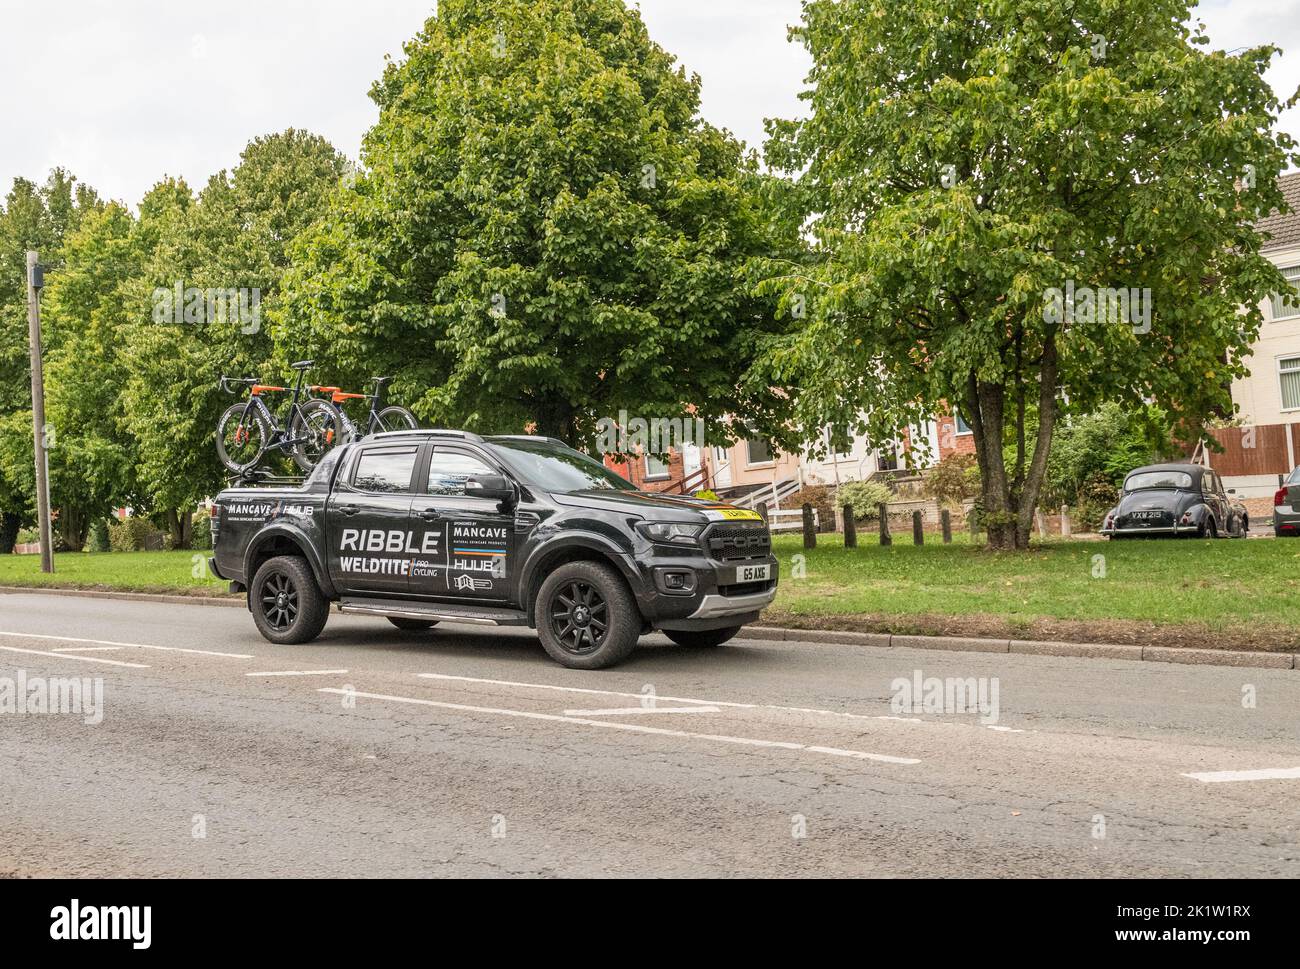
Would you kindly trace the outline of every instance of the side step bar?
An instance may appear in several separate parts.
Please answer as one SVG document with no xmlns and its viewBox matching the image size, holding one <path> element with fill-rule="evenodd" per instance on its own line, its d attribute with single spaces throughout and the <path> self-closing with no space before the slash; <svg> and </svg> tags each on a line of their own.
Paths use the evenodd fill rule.
<svg viewBox="0 0 1300 969">
<path fill-rule="evenodd" d="M 465 606 L 441 603 L 427 603 L 370 598 L 344 597 L 338 603 L 338 610 L 342 613 L 481 625 L 508 626 L 528 625 L 528 616 L 524 611 L 514 609 L 484 606 Z"/>
</svg>

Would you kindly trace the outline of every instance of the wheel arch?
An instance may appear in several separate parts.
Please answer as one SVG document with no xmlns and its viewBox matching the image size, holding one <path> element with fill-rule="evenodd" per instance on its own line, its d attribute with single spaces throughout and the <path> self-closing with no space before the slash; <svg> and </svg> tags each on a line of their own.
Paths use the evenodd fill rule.
<svg viewBox="0 0 1300 969">
<path fill-rule="evenodd" d="M 539 591 L 547 576 L 562 565 L 577 561 L 590 561 L 612 565 L 627 584 L 634 600 L 638 598 L 639 576 L 615 546 L 606 543 L 594 536 L 568 536 L 535 549 L 526 564 L 520 578 L 520 606 L 528 615 L 530 625 L 536 626 L 535 607 Z"/>
<path fill-rule="evenodd" d="M 250 543 L 244 558 L 244 573 L 251 603 L 252 588 L 257 569 L 269 559 L 282 555 L 295 555 L 305 559 L 323 595 L 328 599 L 336 598 L 335 591 L 314 544 L 300 531 L 287 525 L 275 525 L 261 531 Z"/>
</svg>

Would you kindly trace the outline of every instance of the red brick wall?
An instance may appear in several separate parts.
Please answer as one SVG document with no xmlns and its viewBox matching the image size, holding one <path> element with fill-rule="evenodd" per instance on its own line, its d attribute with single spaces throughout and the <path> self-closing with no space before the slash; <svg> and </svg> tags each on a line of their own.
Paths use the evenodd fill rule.
<svg viewBox="0 0 1300 969">
<path fill-rule="evenodd" d="M 621 462 L 611 455 L 606 455 L 604 461 L 606 466 L 629 479 L 638 489 L 651 492 L 675 489 L 685 478 L 682 455 L 673 449 L 668 456 L 669 477 L 646 481 L 645 472 L 645 460 L 641 457 L 632 458 L 625 462 Z"/>
<path fill-rule="evenodd" d="M 951 407 L 944 407 L 948 412 L 940 416 L 936 417 L 938 454 L 940 461 L 952 454 L 974 454 L 976 450 L 973 434 L 958 434 L 955 417 L 951 414 Z"/>
</svg>

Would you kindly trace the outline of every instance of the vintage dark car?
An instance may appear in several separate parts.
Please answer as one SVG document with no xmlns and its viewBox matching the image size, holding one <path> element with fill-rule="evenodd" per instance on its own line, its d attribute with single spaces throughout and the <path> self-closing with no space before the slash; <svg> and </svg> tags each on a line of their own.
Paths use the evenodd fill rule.
<svg viewBox="0 0 1300 969">
<path fill-rule="evenodd" d="M 1226 491 L 1218 474 L 1210 468 L 1195 464 L 1160 464 L 1135 469 L 1126 476 L 1119 504 L 1107 513 L 1100 533 L 1112 539 L 1147 536 L 1246 537 L 1249 527 L 1248 512 L 1244 505 L 1231 496 L 1236 491 Z"/>
</svg>

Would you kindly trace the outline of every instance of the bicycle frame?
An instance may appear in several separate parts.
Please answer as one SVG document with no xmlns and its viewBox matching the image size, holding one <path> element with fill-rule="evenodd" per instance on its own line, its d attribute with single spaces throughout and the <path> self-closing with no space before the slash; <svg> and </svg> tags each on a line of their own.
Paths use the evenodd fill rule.
<svg viewBox="0 0 1300 969">
<path fill-rule="evenodd" d="M 271 438 L 267 443 L 267 448 L 287 449 L 303 442 L 307 438 L 288 439 L 288 428 L 293 427 L 294 417 L 298 418 L 301 425 L 306 427 L 306 421 L 301 408 L 306 370 L 299 370 L 292 391 L 292 397 L 284 412 L 286 418 L 282 423 L 260 395 L 263 389 L 281 391 L 289 388 L 253 386 L 240 421 L 241 427 L 249 421 L 251 413 L 255 410 L 265 418 L 271 429 Z"/>
</svg>

